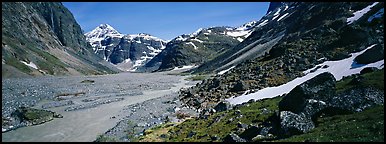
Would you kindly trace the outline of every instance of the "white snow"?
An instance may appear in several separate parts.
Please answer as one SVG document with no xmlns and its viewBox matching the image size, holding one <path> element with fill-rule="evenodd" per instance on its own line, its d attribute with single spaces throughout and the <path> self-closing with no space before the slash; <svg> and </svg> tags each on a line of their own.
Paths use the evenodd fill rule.
<svg viewBox="0 0 386 144">
<path fill-rule="evenodd" d="M 195 50 L 197 50 L 197 46 L 192 42 L 188 42 L 185 44 L 189 44 L 193 46 Z"/>
<path fill-rule="evenodd" d="M 253 32 L 254 31 L 251 31 L 246 35 L 243 37 L 246 38 L 250 36 Z"/>
<path fill-rule="evenodd" d="M 198 35 L 203 29 L 204 28 L 199 28 L 199 29 L 194 32 L 195 33 L 190 34 L 190 37 L 193 37 Z"/>
<path fill-rule="evenodd" d="M 38 67 L 31 61 L 28 65 L 28 63 L 24 61 L 19 61 L 26 65 L 33 68 L 38 70 Z"/>
<path fill-rule="evenodd" d="M 121 38 L 125 35 L 119 33 L 119 32 L 109 25 L 107 24 L 101 24 L 93 30 L 84 34 L 86 36 L 86 40 L 94 47 L 101 46 L 101 41 L 108 37 L 116 37 Z"/>
<path fill-rule="evenodd" d="M 375 18 L 381 18 L 384 13 L 384 8 L 381 9 L 376 13 L 368 18 L 368 22 L 370 22 Z"/>
<path fill-rule="evenodd" d="M 203 41 L 196 38 L 195 39 L 191 39 L 198 42 L 200 43 L 203 43 Z"/>
<path fill-rule="evenodd" d="M 2 132 L 5 132 L 7 129 L 2 128 Z"/>
<path fill-rule="evenodd" d="M 228 35 L 234 37 L 238 37 L 246 35 L 251 31 L 230 31 L 225 33 Z"/>
<path fill-rule="evenodd" d="M 281 15 L 276 15 L 275 18 L 274 16 L 272 20 L 275 20 L 276 18 L 280 16 Z"/>
<path fill-rule="evenodd" d="M 237 37 L 237 39 L 240 43 L 241 42 L 245 39 L 243 39 L 239 37 Z"/>
<path fill-rule="evenodd" d="M 280 14 L 281 8 L 279 8 L 278 11 L 275 12 L 274 15 L 275 16 Z"/>
<path fill-rule="evenodd" d="M 181 68 L 177 67 L 176 67 L 171 71 L 180 70 L 188 69 L 196 67 L 196 65 L 188 65 L 186 66 L 182 66 Z"/>
<path fill-rule="evenodd" d="M 354 16 L 353 16 L 349 18 L 347 18 L 348 25 L 349 24 L 350 24 L 359 19 L 365 14 L 370 11 L 372 7 L 379 3 L 380 2 L 374 2 L 373 4 L 368 6 L 361 10 L 354 12 Z"/>
<path fill-rule="evenodd" d="M 284 10 L 282 11 L 286 11 L 287 10 L 289 6 L 287 5 L 286 5 Z"/>
<path fill-rule="evenodd" d="M 258 25 L 255 27 L 260 27 L 266 25 L 268 22 L 268 20 L 265 20 Z"/>
<path fill-rule="evenodd" d="M 329 72 L 335 76 L 336 80 L 342 80 L 343 76 L 347 76 L 359 73 L 363 69 L 367 67 L 371 67 L 384 68 L 384 60 L 380 60 L 380 61 L 365 65 L 358 65 L 354 60 L 354 58 L 369 49 L 376 45 L 375 44 L 359 52 L 353 53 L 352 52 L 351 57 L 344 59 L 336 61 L 326 61 L 321 64 L 315 66 L 315 67 L 305 71 L 306 75 L 302 77 L 299 77 L 285 84 L 279 86 L 273 87 L 269 87 L 256 91 L 258 92 L 248 94 L 244 94 L 238 97 L 234 97 L 226 99 L 228 101 L 232 104 L 240 104 L 248 101 L 251 99 L 260 100 L 258 99 L 270 98 L 278 96 L 285 94 L 289 92 L 298 85 L 324 72 Z M 310 71 L 318 66 L 322 66 L 327 65 L 330 67 L 324 68 L 320 68 L 314 72 L 310 73 Z"/>
<path fill-rule="evenodd" d="M 213 32 L 211 30 L 207 30 L 208 34 L 209 33 Z"/>
<path fill-rule="evenodd" d="M 233 66 L 225 70 L 218 72 L 218 75 L 221 75 L 227 72 L 235 67 L 236 66 Z"/>
<path fill-rule="evenodd" d="M 178 41 L 185 41 L 189 38 L 184 38 L 181 36 L 179 36 L 175 39 Z"/>
<path fill-rule="evenodd" d="M 252 28 L 254 27 L 252 26 L 255 26 L 257 22 L 255 21 L 251 21 L 247 23 L 242 25 L 242 26 L 239 27 L 234 30 L 238 30 L 243 31 L 250 30 Z"/>
<path fill-rule="evenodd" d="M 290 13 L 287 13 L 285 14 L 278 19 L 277 21 L 279 21 L 288 15 Z"/>
</svg>

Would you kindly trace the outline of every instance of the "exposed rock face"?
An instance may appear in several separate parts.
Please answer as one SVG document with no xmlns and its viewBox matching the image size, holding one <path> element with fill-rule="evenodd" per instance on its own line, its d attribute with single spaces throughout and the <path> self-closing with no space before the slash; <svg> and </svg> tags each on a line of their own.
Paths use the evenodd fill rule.
<svg viewBox="0 0 386 144">
<path fill-rule="evenodd" d="M 81 29 L 70 12 L 60 3 L 50 3 L 42 2 L 34 3 L 12 2 L 2 2 L 2 45 L 3 49 L 2 54 L 3 76 L 8 77 L 18 77 L 17 73 L 23 73 L 29 75 L 43 75 L 47 74 L 54 75 L 68 75 L 91 74 L 98 74 L 111 73 L 118 70 L 111 65 L 105 63 L 93 53 L 89 48 L 82 33 Z"/>
<path fill-rule="evenodd" d="M 289 111 L 283 111 L 280 113 L 281 121 L 282 122 L 280 122 L 282 130 L 286 133 L 295 134 L 299 134 L 307 132 L 312 129 L 316 127 L 315 126 L 311 119 L 308 117 L 301 115 L 296 114 Z"/>
<path fill-rule="evenodd" d="M 305 111 L 306 106 L 309 102 L 308 101 L 312 102 L 315 101 L 325 101 L 329 99 L 333 96 L 335 95 L 335 79 L 333 75 L 329 73 L 325 73 L 319 74 L 319 75 L 315 77 L 296 87 L 292 90 L 285 96 L 283 98 L 280 102 L 279 105 L 279 109 L 282 111 L 289 111 L 293 112 L 297 114 L 298 114 Z"/>
<path fill-rule="evenodd" d="M 224 142 L 245 142 L 247 141 L 241 138 L 237 135 L 233 133 L 232 133 L 228 135 L 224 138 Z"/>
<path fill-rule="evenodd" d="M 332 98 L 327 103 L 333 107 L 343 109 L 350 111 L 358 112 L 362 111 L 367 108 L 376 105 L 383 104 L 384 102 L 384 92 L 381 91 L 377 89 L 370 87 L 364 88 L 360 88 L 356 87 L 345 91 L 340 94 L 339 95 Z"/>
<path fill-rule="evenodd" d="M 353 13 L 373 4 L 373 2 L 365 3 L 304 3 L 300 2 L 288 3 L 285 2 L 275 8 L 264 16 L 257 22 L 251 35 L 239 44 L 207 62 L 192 70 L 193 73 L 216 73 L 229 68 L 234 67 L 224 74 L 219 74 L 212 78 L 210 78 L 195 86 L 181 92 L 180 96 L 183 101 L 190 101 L 187 99 L 199 98 L 206 102 L 218 102 L 224 99 L 241 95 L 248 90 L 252 91 L 284 84 L 305 74 L 301 73 L 310 68 L 327 60 L 338 60 L 349 57 L 351 53 L 362 50 L 373 44 L 377 44 L 383 47 L 383 24 L 381 19 L 368 21 L 369 18 L 383 8 L 382 3 L 375 3 L 374 7 L 362 17 L 352 23 L 348 24 L 347 19 L 353 16 Z M 221 85 L 213 88 L 214 81 Z M 241 82 L 244 82 L 246 87 L 242 88 Z"/>
<path fill-rule="evenodd" d="M 384 103 L 384 92 L 381 91 L 372 87 L 362 87 L 358 84 L 363 82 L 359 76 L 354 77 L 352 81 L 352 85 L 358 85 L 344 91 L 336 94 L 335 87 L 335 79 L 331 73 L 322 73 L 312 79 L 307 81 L 291 90 L 279 103 L 280 117 L 280 123 L 282 131 L 284 135 L 293 135 L 307 132 L 315 127 L 313 119 L 324 113 L 330 115 L 343 113 L 360 112 L 367 108 Z"/>
<path fill-rule="evenodd" d="M 377 45 L 372 48 L 367 50 L 363 53 L 355 58 L 355 61 L 359 64 L 367 64 L 379 61 L 380 60 L 384 59 L 384 45 Z"/>
<path fill-rule="evenodd" d="M 215 27 L 200 29 L 194 33 L 188 35 L 184 34 L 170 41 L 166 46 L 165 50 L 163 51 L 148 63 L 145 67 L 159 67 L 158 71 L 170 70 L 176 67 L 188 65 L 199 65 L 217 56 L 223 52 L 235 46 L 248 37 L 255 26 L 256 22 L 253 21 L 236 28 L 230 27 Z"/>
<path fill-rule="evenodd" d="M 134 71 L 138 69 L 144 65 L 164 49 L 166 45 L 166 41 L 150 35 L 148 34 L 142 33 L 134 35 L 125 35 L 120 33 L 111 26 L 107 24 L 102 24 L 93 30 L 85 34 L 87 40 L 92 46 L 95 53 L 103 59 L 116 65 L 119 69 L 124 70 L 129 70 Z"/>
<path fill-rule="evenodd" d="M 232 107 L 229 102 L 225 101 L 223 101 L 219 103 L 213 108 L 217 111 L 215 112 L 218 112 L 225 111 L 231 109 Z"/>
</svg>

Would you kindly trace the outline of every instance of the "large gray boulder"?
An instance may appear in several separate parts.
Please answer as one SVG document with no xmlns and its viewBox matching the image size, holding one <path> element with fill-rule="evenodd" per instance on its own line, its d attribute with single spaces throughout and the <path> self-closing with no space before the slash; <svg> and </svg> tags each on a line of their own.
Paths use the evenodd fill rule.
<svg viewBox="0 0 386 144">
<path fill-rule="evenodd" d="M 241 138 L 237 135 L 233 133 L 230 134 L 229 134 L 224 138 L 224 142 L 246 142 L 246 140 L 242 138 Z"/>
<path fill-rule="evenodd" d="M 329 99 L 335 95 L 335 85 L 336 81 L 333 75 L 327 72 L 320 74 L 313 78 L 297 86 L 292 90 L 285 96 L 283 98 L 279 103 L 279 107 L 280 111 L 290 111 L 297 114 L 302 113 L 306 107 L 308 101 L 311 99 L 324 102 L 325 101 Z M 315 112 L 311 112 L 309 113 L 313 113 Z"/>
<path fill-rule="evenodd" d="M 315 126 L 311 119 L 303 114 L 296 114 L 289 111 L 282 111 L 283 112 L 280 112 L 281 123 L 280 121 L 281 128 L 284 132 L 286 134 L 299 134 L 307 132 L 314 128 L 315 128 Z"/>
</svg>

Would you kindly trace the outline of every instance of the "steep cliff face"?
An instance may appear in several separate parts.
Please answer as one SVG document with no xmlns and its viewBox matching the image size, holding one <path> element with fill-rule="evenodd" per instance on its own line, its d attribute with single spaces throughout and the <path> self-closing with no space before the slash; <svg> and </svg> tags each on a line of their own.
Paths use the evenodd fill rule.
<svg viewBox="0 0 386 144">
<path fill-rule="evenodd" d="M 143 33 L 137 34 L 129 34 L 125 35 L 120 33 L 111 26 L 107 24 L 101 24 L 93 30 L 85 34 L 87 41 L 92 45 L 94 53 L 95 53 L 102 58 L 107 61 L 113 64 L 118 68 L 125 71 L 135 71 L 140 68 L 144 65 L 164 49 L 166 44 L 166 41 L 148 34 Z"/>
<path fill-rule="evenodd" d="M 73 16 L 61 3 L 29 2 L 2 2 L 2 76 L 7 77 L 12 77 L 44 75 L 68 75 L 97 74 L 112 73 L 118 70 L 94 55 L 90 47 L 86 42 L 80 27 L 76 22 Z"/>
</svg>

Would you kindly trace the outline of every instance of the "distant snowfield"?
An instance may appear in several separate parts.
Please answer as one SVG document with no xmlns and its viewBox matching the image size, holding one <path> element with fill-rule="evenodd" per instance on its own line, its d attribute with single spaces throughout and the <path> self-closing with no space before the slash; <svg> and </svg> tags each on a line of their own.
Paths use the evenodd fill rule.
<svg viewBox="0 0 386 144">
<path fill-rule="evenodd" d="M 38 67 L 32 62 L 31 61 L 28 65 L 28 63 L 24 61 L 19 61 L 26 65 L 33 68 L 38 70 Z"/>
<path fill-rule="evenodd" d="M 181 70 L 190 69 L 196 67 L 196 65 L 189 65 L 185 66 L 180 67 L 182 68 L 176 67 L 171 71 Z"/>
<path fill-rule="evenodd" d="M 256 91 L 258 92 L 248 94 L 244 94 L 238 97 L 234 97 L 225 99 L 234 105 L 243 103 L 253 99 L 257 100 L 267 98 L 271 98 L 285 94 L 290 92 L 294 88 L 298 85 L 303 83 L 308 80 L 309 80 L 318 75 L 325 72 L 329 72 L 335 76 L 336 80 L 341 80 L 344 76 L 348 76 L 354 74 L 360 73 L 361 70 L 367 67 L 376 67 L 380 69 L 384 67 L 384 60 L 382 60 L 372 63 L 366 65 L 364 64 L 357 64 L 354 60 L 357 56 L 376 45 L 376 44 L 370 46 L 364 50 L 351 54 L 351 57 L 344 59 L 336 61 L 327 61 L 312 68 L 303 72 L 306 75 L 302 77 L 299 77 L 285 84 L 279 86 L 273 87 L 269 87 Z M 317 66 L 322 67 L 311 73 L 311 69 L 313 71 Z M 326 65 L 330 67 L 325 68 L 321 68 Z"/>
<path fill-rule="evenodd" d="M 235 67 L 236 66 L 233 66 L 225 70 L 218 72 L 218 75 L 221 75 L 227 72 Z"/>
<path fill-rule="evenodd" d="M 350 24 L 359 19 L 365 14 L 370 11 L 372 7 L 379 3 L 380 2 L 374 2 L 373 4 L 368 6 L 361 10 L 354 12 L 354 16 L 353 16 L 349 18 L 347 18 L 348 25 L 349 24 Z"/>
<path fill-rule="evenodd" d="M 228 35 L 234 37 L 239 37 L 247 35 L 250 31 L 246 30 L 248 31 L 229 31 L 225 33 Z"/>
</svg>

